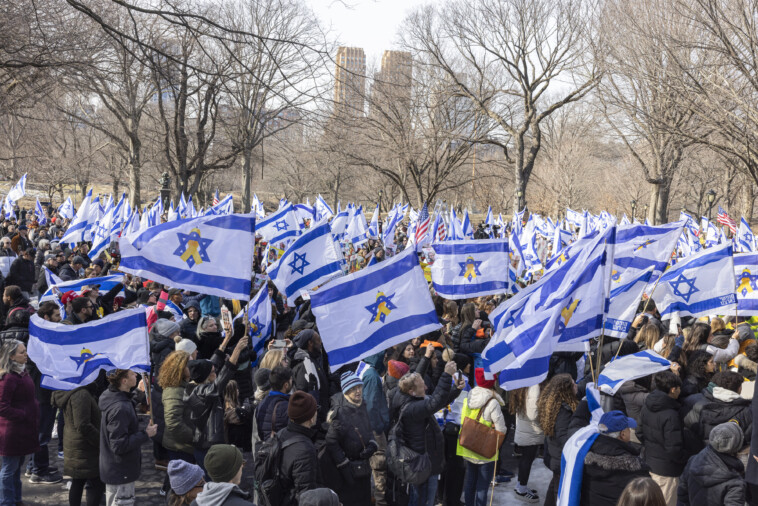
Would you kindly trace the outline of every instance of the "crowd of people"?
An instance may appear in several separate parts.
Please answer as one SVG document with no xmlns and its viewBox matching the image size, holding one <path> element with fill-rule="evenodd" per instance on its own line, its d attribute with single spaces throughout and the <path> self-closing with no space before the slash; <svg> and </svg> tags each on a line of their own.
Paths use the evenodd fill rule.
<svg viewBox="0 0 758 506">
<path fill-rule="evenodd" d="M 86 242 L 72 249 L 58 241 L 66 225 L 44 227 L 33 219 L 1 224 L 0 255 L 15 257 L 3 282 L 0 344 L 0 506 L 23 504 L 22 472 L 31 484 L 53 484 L 70 479 L 70 505 L 136 505 L 143 464 L 166 471 L 161 494 L 169 505 L 342 505 L 485 506 L 496 492 L 510 502 L 557 504 L 563 449 L 570 437 L 591 422 L 586 387 L 612 358 L 651 349 L 672 361 L 671 369 L 624 383 L 615 395 L 599 394 L 602 411 L 598 435 L 582 462 L 581 505 L 758 505 L 758 459 L 753 452 L 753 385 L 758 367 L 758 344 L 750 320 L 732 317 L 682 322 L 682 332 L 669 332 L 668 322 L 661 321 L 653 299 L 642 301 L 627 339 L 592 339 L 589 353 L 554 353 L 547 378 L 537 385 L 505 392 L 481 366 L 481 355 L 493 333 L 489 315 L 506 298 L 505 294 L 458 301 L 446 300 L 432 293 L 441 328 L 332 372 L 308 299 L 287 300 L 268 282 L 276 331 L 259 354 L 253 350 L 242 318 L 231 321 L 221 313 L 239 314 L 243 303 L 163 285 L 128 275 L 106 293 L 93 284 L 78 292 L 56 292 L 59 301 L 31 302 L 49 288 L 42 265 L 66 281 L 118 273 L 117 256 L 107 251 L 91 260 Z M 42 375 L 26 354 L 31 314 L 52 322 L 78 326 L 128 308 L 144 306 L 148 315 L 151 374 L 142 376 L 129 370 L 102 371 L 95 381 L 67 392 L 42 388 Z M 461 438 L 462 426 L 469 418 L 504 435 L 490 457 L 474 452 Z M 374 240 L 350 252 L 352 271 L 383 260 L 387 252 Z M 413 477 L 396 472 L 397 448 L 425 458 Z M 535 460 L 553 473 L 544 498 L 529 481 Z M 241 489 L 244 459 L 255 459 L 254 490 Z M 264 245 L 256 244 L 255 273 L 265 274 L 267 262 Z M 48 457 L 55 432 L 64 466 L 60 470 Z M 143 446 L 152 446 L 153 462 L 143 462 Z M 180 316 L 166 308 L 168 301 L 183 312 Z"/>
</svg>

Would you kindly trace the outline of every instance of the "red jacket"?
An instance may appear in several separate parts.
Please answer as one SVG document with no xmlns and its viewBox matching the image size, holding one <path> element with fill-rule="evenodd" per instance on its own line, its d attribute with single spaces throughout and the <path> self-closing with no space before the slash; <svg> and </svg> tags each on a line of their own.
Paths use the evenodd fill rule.
<svg viewBox="0 0 758 506">
<path fill-rule="evenodd" d="M 0 456 L 22 456 L 34 453 L 40 449 L 38 437 L 39 413 L 39 406 L 35 396 L 35 387 L 32 379 L 27 372 L 20 374 L 9 371 L 0 380 Z"/>
</svg>

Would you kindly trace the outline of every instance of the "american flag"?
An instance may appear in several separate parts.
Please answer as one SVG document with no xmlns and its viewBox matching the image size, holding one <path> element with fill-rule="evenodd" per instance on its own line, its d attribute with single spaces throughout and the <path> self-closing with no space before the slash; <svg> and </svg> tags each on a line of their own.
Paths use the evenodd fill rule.
<svg viewBox="0 0 758 506">
<path fill-rule="evenodd" d="M 212 204 L 213 206 L 218 205 L 220 201 L 219 198 L 219 191 L 218 188 L 215 192 L 215 193 Z"/>
<path fill-rule="evenodd" d="M 437 229 L 437 240 L 442 241 L 446 240 L 446 229 L 445 225 L 444 220 L 440 217 Z"/>
<path fill-rule="evenodd" d="M 720 224 L 728 227 L 733 234 L 735 234 L 737 230 L 737 223 L 733 219 L 729 217 L 727 213 L 719 205 L 718 211 L 717 220 Z"/>
<path fill-rule="evenodd" d="M 425 239 L 430 223 L 430 216 L 428 212 L 427 204 L 425 202 L 418 216 L 415 240 L 415 244 L 420 244 Z"/>
</svg>

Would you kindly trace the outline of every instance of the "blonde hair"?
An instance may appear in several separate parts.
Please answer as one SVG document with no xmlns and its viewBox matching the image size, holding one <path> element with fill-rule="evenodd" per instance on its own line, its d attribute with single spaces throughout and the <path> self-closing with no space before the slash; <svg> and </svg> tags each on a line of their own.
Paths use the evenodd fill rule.
<svg viewBox="0 0 758 506">
<path fill-rule="evenodd" d="M 281 364 L 281 362 L 285 356 L 285 351 L 282 349 L 272 349 L 267 351 L 260 363 L 259 368 L 267 369 L 272 370 L 277 366 Z"/>
<path fill-rule="evenodd" d="M 415 372 L 410 372 L 404 375 L 398 382 L 398 387 L 401 392 L 408 394 L 413 387 L 415 383 L 417 378 L 422 378 L 419 374 Z"/>
<path fill-rule="evenodd" d="M 11 357 L 16 354 L 19 346 L 23 344 L 20 340 L 10 339 L 3 342 L 0 346 L 0 380 L 8 373 L 14 371 L 18 371 L 18 366 L 15 366 Z"/>
<path fill-rule="evenodd" d="M 718 317 L 713 317 L 715 318 L 712 318 L 710 323 L 712 332 L 716 333 L 715 332 L 726 329 L 726 325 L 723 319 Z"/>
</svg>

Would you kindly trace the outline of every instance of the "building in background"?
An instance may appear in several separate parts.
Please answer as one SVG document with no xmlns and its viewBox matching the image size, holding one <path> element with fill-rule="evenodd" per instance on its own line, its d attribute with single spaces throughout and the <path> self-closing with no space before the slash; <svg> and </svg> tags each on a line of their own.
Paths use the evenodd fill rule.
<svg viewBox="0 0 758 506">
<path fill-rule="evenodd" d="M 362 48 L 340 46 L 337 51 L 335 73 L 334 98 L 334 110 L 336 114 L 357 117 L 363 116 L 365 104 L 366 60 L 365 53 Z"/>
</svg>

